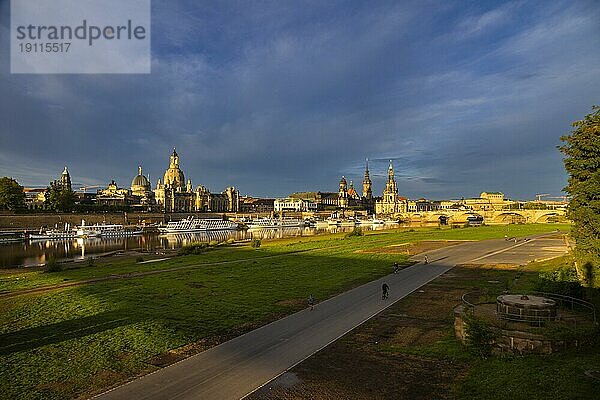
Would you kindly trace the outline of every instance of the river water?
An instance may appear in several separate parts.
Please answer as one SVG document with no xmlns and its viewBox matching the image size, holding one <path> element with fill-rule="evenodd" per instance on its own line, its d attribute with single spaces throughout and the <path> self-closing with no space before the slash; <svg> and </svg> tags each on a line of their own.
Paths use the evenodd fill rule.
<svg viewBox="0 0 600 400">
<path fill-rule="evenodd" d="M 328 227 L 320 228 L 308 227 L 302 228 L 296 227 L 294 228 L 250 230 L 230 231 L 216 231 L 166 235 L 148 234 L 130 237 L 112 238 L 102 238 L 26 241 L 6 243 L 0 243 L 0 268 L 30 267 L 44 264 L 49 257 L 54 257 L 58 260 L 81 260 L 87 257 L 100 255 L 118 251 L 139 250 L 146 252 L 157 252 L 177 249 L 188 243 L 195 242 L 225 241 L 231 238 L 238 240 L 257 238 L 264 239 L 304 236 L 310 236 L 327 233 L 346 232 L 351 231 L 354 227 Z M 366 225 L 360 227 L 364 230 L 376 230 L 389 228 L 397 225 Z"/>
</svg>

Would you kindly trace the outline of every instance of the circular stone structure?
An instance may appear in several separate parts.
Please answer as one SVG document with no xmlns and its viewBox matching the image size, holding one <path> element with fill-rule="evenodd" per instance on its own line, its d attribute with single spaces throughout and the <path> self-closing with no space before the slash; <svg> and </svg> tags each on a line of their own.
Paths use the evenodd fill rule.
<svg viewBox="0 0 600 400">
<path fill-rule="evenodd" d="M 539 296 L 527 295 L 514 295 L 506 294 L 497 297 L 496 306 L 498 317 L 505 320 L 518 321 L 540 324 L 547 321 L 551 321 L 556 319 L 558 306 L 554 300 Z"/>
</svg>

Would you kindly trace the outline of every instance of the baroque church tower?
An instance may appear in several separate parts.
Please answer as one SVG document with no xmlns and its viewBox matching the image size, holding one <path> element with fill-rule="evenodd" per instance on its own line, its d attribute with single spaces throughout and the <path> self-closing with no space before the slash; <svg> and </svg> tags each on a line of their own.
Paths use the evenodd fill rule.
<svg viewBox="0 0 600 400">
<path fill-rule="evenodd" d="M 368 158 L 366 161 L 366 165 L 363 182 L 363 189 L 362 196 L 365 200 L 369 201 L 373 198 L 372 191 L 372 182 L 370 178 L 368 163 Z"/>
<path fill-rule="evenodd" d="M 406 212 L 407 208 L 407 203 L 406 199 L 399 196 L 393 165 L 391 159 L 388 169 L 388 179 L 383 193 L 383 197 L 381 200 L 377 200 L 375 207 L 376 214 L 385 214 L 394 215 L 394 214 Z"/>
</svg>

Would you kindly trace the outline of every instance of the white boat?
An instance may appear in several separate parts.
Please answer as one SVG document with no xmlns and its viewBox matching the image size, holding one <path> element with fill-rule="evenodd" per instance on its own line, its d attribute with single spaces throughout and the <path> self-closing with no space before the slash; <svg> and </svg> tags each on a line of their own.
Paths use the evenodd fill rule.
<svg viewBox="0 0 600 400">
<path fill-rule="evenodd" d="M 122 237 L 138 235 L 142 234 L 142 230 L 137 228 L 133 229 L 128 229 L 119 224 L 106 224 L 106 223 L 90 225 L 85 225 L 85 221 L 82 219 L 82 225 L 77 228 L 76 233 L 76 237 L 81 238 L 104 237 Z"/>
<path fill-rule="evenodd" d="M 159 230 L 164 233 L 174 233 L 191 232 L 208 231 L 231 230 L 238 230 L 238 224 L 229 220 L 217 219 L 198 219 L 190 216 L 189 218 L 178 221 L 169 221 L 165 227 L 160 227 Z"/>
<path fill-rule="evenodd" d="M 370 224 L 377 225 L 381 225 L 386 223 L 385 221 L 380 219 L 376 219 L 374 216 L 373 218 L 370 222 L 372 223 Z"/>
<path fill-rule="evenodd" d="M 40 229 L 39 233 L 30 233 L 27 237 L 31 240 L 54 240 L 71 239 L 76 238 L 76 231 L 67 231 L 55 229 L 47 229 L 49 230 Z"/>
<path fill-rule="evenodd" d="M 66 222 L 63 227 L 59 228 L 57 223 L 53 228 L 42 227 L 37 233 L 29 233 L 28 238 L 30 240 L 55 240 L 72 239 L 76 237 L 76 233 L 74 229 Z"/>
<path fill-rule="evenodd" d="M 341 221 L 338 219 L 334 219 L 330 218 L 326 220 L 328 225 L 331 226 L 337 226 L 341 224 Z"/>
<path fill-rule="evenodd" d="M 301 227 L 305 224 L 304 220 L 298 219 L 294 219 L 290 218 L 286 219 L 259 218 L 249 221 L 247 224 L 250 229 L 274 228 L 297 227 Z"/>
<path fill-rule="evenodd" d="M 351 226 L 355 226 L 356 222 L 353 220 L 349 219 L 347 220 L 343 220 L 340 222 L 340 226 L 346 226 L 344 227 Z"/>
<path fill-rule="evenodd" d="M 0 233 L 0 243 L 16 242 L 20 241 L 24 239 L 23 233 L 17 232 L 4 232 Z"/>
</svg>

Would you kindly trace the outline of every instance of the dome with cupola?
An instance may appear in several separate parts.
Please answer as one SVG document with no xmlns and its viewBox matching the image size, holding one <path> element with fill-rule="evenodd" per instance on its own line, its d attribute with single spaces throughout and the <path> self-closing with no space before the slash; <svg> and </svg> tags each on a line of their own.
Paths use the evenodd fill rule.
<svg viewBox="0 0 600 400">
<path fill-rule="evenodd" d="M 183 173 L 179 167 L 179 157 L 175 149 L 174 149 L 172 154 L 170 158 L 170 163 L 169 168 L 165 171 L 163 183 L 164 183 L 165 187 L 183 191 L 185 190 L 186 186 L 185 178 Z"/>
<path fill-rule="evenodd" d="M 146 178 L 142 172 L 142 167 L 141 164 L 138 168 L 138 173 L 135 177 L 131 182 L 131 191 L 133 192 L 143 190 L 150 190 L 150 181 Z"/>
</svg>

